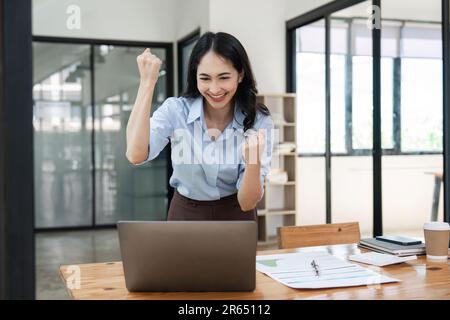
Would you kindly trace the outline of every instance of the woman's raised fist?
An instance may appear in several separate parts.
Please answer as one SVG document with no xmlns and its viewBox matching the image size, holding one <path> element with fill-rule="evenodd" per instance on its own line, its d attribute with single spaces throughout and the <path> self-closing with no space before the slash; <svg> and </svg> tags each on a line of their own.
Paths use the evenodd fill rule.
<svg viewBox="0 0 450 320">
<path fill-rule="evenodd" d="M 158 80 L 160 68 L 161 68 L 162 62 L 158 57 L 152 54 L 148 47 L 141 55 L 137 56 L 137 62 L 140 75 L 141 79 L 141 82 L 147 82 L 154 83 Z"/>
</svg>

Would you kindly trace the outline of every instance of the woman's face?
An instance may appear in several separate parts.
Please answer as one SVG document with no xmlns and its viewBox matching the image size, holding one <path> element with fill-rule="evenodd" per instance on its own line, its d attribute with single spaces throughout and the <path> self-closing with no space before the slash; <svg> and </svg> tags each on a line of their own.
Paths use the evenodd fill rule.
<svg viewBox="0 0 450 320">
<path fill-rule="evenodd" d="M 238 86 L 242 79 L 243 73 L 239 74 L 230 61 L 228 61 L 211 50 L 203 56 L 197 68 L 197 87 L 202 96 L 205 98 L 209 106 L 216 110 L 228 108 L 231 106 L 231 102 L 237 90 Z"/>
</svg>

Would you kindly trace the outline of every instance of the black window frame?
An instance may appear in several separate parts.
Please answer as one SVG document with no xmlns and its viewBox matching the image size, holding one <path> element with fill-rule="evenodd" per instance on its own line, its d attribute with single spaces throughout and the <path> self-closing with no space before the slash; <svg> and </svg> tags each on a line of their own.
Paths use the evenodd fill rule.
<svg viewBox="0 0 450 320">
<path fill-rule="evenodd" d="M 401 112 L 400 108 L 401 90 L 399 83 L 401 73 L 401 65 L 400 60 L 394 61 L 393 74 L 394 81 L 393 106 L 393 148 L 387 149 L 382 149 L 381 142 L 381 81 L 380 73 L 381 59 L 381 34 L 382 30 L 374 28 L 372 32 L 373 84 L 373 140 L 372 149 L 368 150 L 360 149 L 354 149 L 352 145 L 352 134 L 351 121 L 347 121 L 352 114 L 351 103 L 351 96 L 346 98 L 346 153 L 332 153 L 330 143 L 330 43 L 330 20 L 333 13 L 366 1 L 368 0 L 342 0 L 329 3 L 292 19 L 286 21 L 286 92 L 296 93 L 296 29 L 324 19 L 325 23 L 325 107 L 326 112 L 325 119 L 325 153 L 298 153 L 298 157 L 325 157 L 326 209 L 326 223 L 331 223 L 332 214 L 331 209 L 331 156 L 373 156 L 373 236 L 382 235 L 382 184 L 381 178 L 382 172 L 381 163 L 383 155 L 424 155 L 443 154 L 444 182 L 444 221 L 450 222 L 450 188 L 450 175 L 446 174 L 450 169 L 450 130 L 448 130 L 450 114 L 450 9 L 449 0 L 441 0 L 442 17 L 441 22 L 442 27 L 443 69 L 443 151 L 429 151 L 401 152 Z M 382 12 L 382 0 L 372 0 L 372 5 L 380 7 Z M 382 21 L 391 21 L 396 19 L 382 19 Z"/>
<path fill-rule="evenodd" d="M 442 19 L 443 59 L 443 131 L 444 129 L 443 135 L 444 163 L 443 169 L 444 177 L 443 181 L 444 191 L 444 221 L 450 222 L 450 175 L 447 173 L 450 172 L 450 132 L 449 128 L 450 122 L 450 0 L 442 0 L 441 11 L 442 9 Z"/>
<path fill-rule="evenodd" d="M 178 78 L 178 94 L 180 95 L 182 94 L 184 90 L 183 85 L 183 71 L 182 66 L 183 58 L 182 60 L 183 53 L 182 49 L 186 46 L 187 46 L 197 41 L 200 37 L 201 33 L 200 28 L 198 28 L 193 31 L 177 41 L 177 66 L 178 74 L 177 72 Z"/>
<path fill-rule="evenodd" d="M 438 155 L 443 153 L 443 151 L 427 151 L 423 150 L 413 151 L 402 151 L 401 136 L 401 57 L 395 57 L 393 60 L 393 68 L 392 72 L 393 84 L 393 112 L 392 116 L 393 120 L 393 126 L 392 130 L 393 144 L 393 148 L 382 148 L 382 155 Z M 353 148 L 353 134 L 352 117 L 353 109 L 352 101 L 353 97 L 352 74 L 352 64 L 351 60 L 352 56 L 349 49 L 351 44 L 350 30 L 347 30 L 347 54 L 345 54 L 346 60 L 345 66 L 347 75 L 345 81 L 346 88 L 345 101 L 345 140 L 346 152 L 331 152 L 331 156 L 368 156 L 372 155 L 372 149 Z M 397 19 L 382 19 L 383 22 L 399 22 L 403 23 L 408 22 L 434 24 L 438 25 L 440 23 L 428 21 L 402 20 Z M 367 19 L 363 17 L 342 18 L 340 17 L 330 17 L 330 26 L 333 21 L 344 21 L 350 24 L 353 19 Z M 325 156 L 326 152 L 322 153 L 311 153 L 299 152 L 298 157 L 321 156 Z"/>
</svg>

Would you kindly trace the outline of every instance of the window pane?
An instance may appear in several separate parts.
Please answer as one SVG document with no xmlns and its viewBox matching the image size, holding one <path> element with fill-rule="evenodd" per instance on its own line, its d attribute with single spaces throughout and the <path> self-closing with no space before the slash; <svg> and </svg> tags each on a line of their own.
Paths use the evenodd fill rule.
<svg viewBox="0 0 450 320">
<path fill-rule="evenodd" d="M 321 156 L 315 156 L 313 157 L 297 157 L 297 164 L 298 171 L 297 178 L 297 186 L 296 190 L 297 198 L 296 202 L 298 205 L 297 222 L 301 225 L 307 225 L 322 224 L 326 223 L 326 205 L 325 196 L 326 192 L 325 183 L 325 157 Z"/>
<path fill-rule="evenodd" d="M 91 131 L 91 127 L 86 125 L 89 121 L 90 87 L 90 47 L 86 45 L 62 44 L 35 42 L 33 46 L 34 108 L 33 124 L 34 128 L 35 224 L 37 228 L 84 226 L 90 225 L 92 221 Z"/>
<path fill-rule="evenodd" d="M 442 59 L 418 58 L 402 58 L 401 94 L 402 100 L 401 124 L 402 130 L 402 151 L 442 151 L 442 135 L 443 129 L 442 106 Z"/>
<path fill-rule="evenodd" d="M 414 237 L 423 238 L 422 224 L 431 219 L 442 220 L 442 198 L 440 194 L 441 182 L 435 184 L 435 176 L 442 174 L 442 122 L 443 106 L 442 95 L 442 52 L 441 29 L 441 0 L 435 0 L 415 3 L 414 10 L 410 10 L 411 3 L 407 0 L 383 1 L 382 16 L 382 38 L 389 37 L 390 41 L 395 41 L 390 50 L 385 49 L 386 41 L 382 41 L 382 52 L 390 51 L 389 58 L 393 59 L 395 75 L 394 94 L 399 118 L 394 118 L 400 131 L 396 132 L 401 152 L 413 152 L 434 151 L 438 154 L 383 155 L 382 162 L 383 234 L 408 235 Z M 441 197 L 440 206 L 436 207 L 435 216 L 432 215 L 433 200 L 439 201 Z M 385 27 L 391 31 L 385 32 Z"/>
<path fill-rule="evenodd" d="M 346 56 L 334 54 L 330 56 L 330 85 L 331 103 L 330 107 L 331 113 L 331 153 L 343 153 L 347 152 L 346 145 L 346 67 Z"/>
<path fill-rule="evenodd" d="M 95 99 L 96 103 L 95 116 L 95 153 L 96 175 L 96 220 L 98 224 L 114 224 L 119 220 L 165 220 L 167 209 L 167 175 L 166 158 L 163 150 L 158 158 L 145 165 L 136 167 L 128 163 L 125 156 L 126 148 L 126 127 L 137 92 L 140 80 L 136 64 L 136 58 L 146 48 L 111 46 L 95 46 Z M 166 71 L 163 67 L 155 90 L 152 108 L 153 112 L 166 98 L 165 75 Z M 167 58 L 163 49 L 152 48 L 151 51 L 163 61 Z"/>
<path fill-rule="evenodd" d="M 311 157 L 300 157 L 296 158 L 298 171 L 297 182 L 300 187 L 296 188 L 296 201 L 298 208 L 297 223 L 301 225 L 320 224 L 325 223 L 326 204 L 325 197 L 325 160 L 324 156 L 325 148 L 325 29 L 324 19 L 320 21 L 298 28 L 296 32 L 296 64 L 297 120 L 297 149 L 301 153 L 305 154 L 317 153 L 322 155 Z"/>
<path fill-rule="evenodd" d="M 330 102 L 331 140 L 331 153 L 345 153 L 348 151 L 346 145 L 346 116 L 350 107 L 348 89 L 350 88 L 348 63 L 349 43 L 349 21 L 346 19 L 332 19 L 330 25 Z"/>
<path fill-rule="evenodd" d="M 352 141 L 354 149 L 372 149 L 373 133 L 373 124 L 372 120 L 373 114 L 373 110 L 372 65 L 372 56 L 353 56 L 352 60 L 353 66 L 353 77 L 352 81 L 353 85 L 352 96 L 352 120 L 353 132 Z"/>
<path fill-rule="evenodd" d="M 296 90 L 298 107 L 297 118 L 298 149 L 300 153 L 325 153 L 325 57 L 323 52 L 324 48 L 325 34 L 324 24 L 323 20 L 316 23 L 302 27 L 297 30 L 296 80 L 297 84 Z"/>
<path fill-rule="evenodd" d="M 372 4 L 368 1 L 332 14 L 330 41 L 332 51 L 338 46 L 333 43 L 340 42 L 344 39 L 339 33 L 345 27 L 347 37 L 345 55 L 339 55 L 333 52 L 330 58 L 331 67 L 330 71 L 331 81 L 331 126 L 332 152 L 353 151 L 346 148 L 352 144 L 354 149 L 369 149 L 369 154 L 372 147 L 372 82 L 371 33 L 363 21 L 355 18 L 367 16 L 367 9 Z M 362 235 L 370 235 L 373 223 L 372 160 L 371 156 L 335 156 L 331 156 L 331 201 L 332 223 L 358 221 Z M 351 135 L 349 129 L 353 129 Z"/>
<path fill-rule="evenodd" d="M 394 59 L 389 57 L 381 57 L 381 121 L 382 149 L 392 149 L 394 146 L 394 129 L 393 125 L 394 111 Z"/>
</svg>

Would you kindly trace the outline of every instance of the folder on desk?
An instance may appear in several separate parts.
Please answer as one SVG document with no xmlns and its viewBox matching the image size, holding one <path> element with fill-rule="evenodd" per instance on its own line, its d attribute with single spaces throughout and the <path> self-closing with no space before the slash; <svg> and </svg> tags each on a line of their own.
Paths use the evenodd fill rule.
<svg viewBox="0 0 450 320">
<path fill-rule="evenodd" d="M 402 257 L 403 256 L 418 255 L 425 254 L 426 249 L 424 243 L 416 245 L 407 245 L 409 246 L 400 245 L 378 240 L 374 238 L 368 238 L 364 239 L 361 239 L 358 245 L 359 247 L 364 248 L 369 250 L 383 253 L 387 253 Z"/>
</svg>

